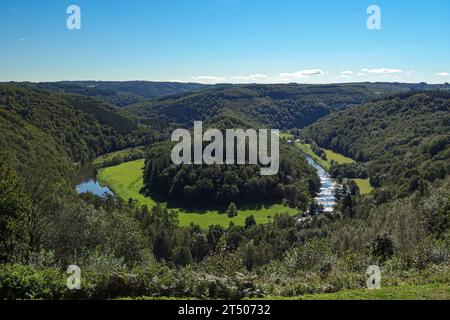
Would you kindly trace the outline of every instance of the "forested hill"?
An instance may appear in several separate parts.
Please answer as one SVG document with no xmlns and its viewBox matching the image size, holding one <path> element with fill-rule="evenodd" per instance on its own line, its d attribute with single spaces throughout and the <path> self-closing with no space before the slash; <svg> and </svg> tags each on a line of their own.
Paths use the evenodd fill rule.
<svg viewBox="0 0 450 320">
<path fill-rule="evenodd" d="M 399 94 L 387 99 L 369 103 L 359 107 L 333 114 L 319 121 L 305 130 L 306 134 L 313 139 L 322 147 L 331 149 L 351 157 L 360 162 L 368 162 L 371 182 L 375 187 L 384 186 L 392 186 L 391 190 L 396 193 L 405 194 L 415 191 L 425 181 L 432 182 L 438 179 L 442 179 L 450 173 L 450 93 L 446 91 L 432 91 L 428 92 Z"/>
<path fill-rule="evenodd" d="M 77 94 L 102 99 L 117 106 L 124 107 L 138 102 L 142 102 L 149 99 L 188 92 L 203 90 L 213 87 L 212 85 L 206 85 L 195 83 L 161 82 L 137 81 L 126 81 L 122 82 L 116 81 L 63 81 L 61 82 L 23 83 L 22 85 L 53 91 L 67 93 Z"/>
<path fill-rule="evenodd" d="M 5 147 L 18 149 L 25 148 L 21 152 L 26 153 L 28 149 L 23 146 L 27 143 L 25 136 L 23 143 L 12 144 L 5 138 L 11 135 L 11 131 L 18 130 L 18 127 L 25 128 L 31 132 L 35 132 L 39 136 L 45 135 L 51 137 L 52 142 L 57 143 L 73 161 L 84 161 L 92 158 L 100 154 L 144 143 L 153 142 L 153 134 L 149 129 L 141 130 L 138 126 L 135 119 L 126 112 L 100 101 L 90 98 L 77 95 L 62 94 L 38 89 L 31 89 L 16 85 L 0 84 L 0 109 L 3 122 L 9 122 L 4 125 L 0 137 L 5 142 Z"/>
<path fill-rule="evenodd" d="M 326 85 L 316 86 L 291 84 L 289 85 L 239 85 L 222 88 L 217 88 L 205 91 L 161 98 L 129 107 L 131 111 L 151 122 L 157 122 L 164 125 L 174 123 L 186 126 L 191 126 L 194 120 L 206 120 L 222 114 L 232 114 L 250 123 L 282 129 L 307 126 L 333 111 L 363 103 L 377 95 L 362 85 Z"/>
<path fill-rule="evenodd" d="M 450 88 L 448 85 L 409 84 L 393 83 L 354 83 L 352 84 L 315 85 L 288 84 L 270 85 L 237 85 L 213 88 L 205 91 L 184 94 L 160 98 L 130 106 L 130 111 L 134 112 L 141 117 L 146 118 L 151 123 L 158 123 L 164 126 L 175 123 L 185 126 L 190 126 L 194 120 L 205 120 L 221 114 L 233 114 L 237 117 L 255 125 L 259 124 L 280 129 L 301 128 L 311 124 L 332 112 L 354 106 L 397 92 L 405 92 L 420 89 Z"/>
</svg>

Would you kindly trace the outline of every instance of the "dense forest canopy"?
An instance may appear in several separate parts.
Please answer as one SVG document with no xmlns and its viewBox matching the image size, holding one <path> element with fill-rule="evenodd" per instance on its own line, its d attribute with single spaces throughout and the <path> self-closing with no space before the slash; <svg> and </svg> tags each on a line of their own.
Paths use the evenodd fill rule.
<svg viewBox="0 0 450 320">
<path fill-rule="evenodd" d="M 250 204 L 275 203 L 284 200 L 293 207 L 306 211 L 311 198 L 318 191 L 320 184 L 313 168 L 309 166 L 299 150 L 292 146 L 282 144 L 280 148 L 280 168 L 278 174 L 271 176 L 260 176 L 260 165 L 176 165 L 171 162 L 170 155 L 172 144 L 162 143 L 156 145 L 149 150 L 144 177 L 147 192 L 163 196 L 165 200 L 176 202 L 186 206 L 200 208 L 210 208 L 216 206 L 227 206 L 233 202 L 241 205 Z"/>
<path fill-rule="evenodd" d="M 31 89 L 19 86 L 2 84 L 0 88 L 0 109 L 4 115 L 9 115 L 9 119 L 18 118 L 35 128 L 35 130 L 40 130 L 51 136 L 65 151 L 73 161 L 86 161 L 104 153 L 153 142 L 157 134 L 150 129 L 139 126 L 133 116 L 127 112 L 101 101 L 78 95 L 71 95 L 51 92 L 39 89 Z"/>
<path fill-rule="evenodd" d="M 141 117 L 156 120 L 161 123 L 174 123 L 182 125 L 189 125 L 195 120 L 204 120 L 225 112 L 230 112 L 250 123 L 254 123 L 272 128 L 284 129 L 296 127 L 303 127 L 312 123 L 333 111 L 364 102 L 375 95 L 365 88 L 358 86 L 306 86 L 291 84 L 293 85 L 250 85 L 234 86 L 227 88 L 219 88 L 201 92 L 163 98 L 130 107 L 132 111 Z"/>
<path fill-rule="evenodd" d="M 122 82 L 112 81 L 62 81 L 58 82 L 26 83 L 25 85 L 29 87 L 33 87 L 46 90 L 67 93 L 77 94 L 101 99 L 117 106 L 124 107 L 138 102 L 142 102 L 149 99 L 188 92 L 203 90 L 213 87 L 212 85 L 206 85 L 194 83 L 162 82 L 136 81 L 126 81 Z"/>
</svg>

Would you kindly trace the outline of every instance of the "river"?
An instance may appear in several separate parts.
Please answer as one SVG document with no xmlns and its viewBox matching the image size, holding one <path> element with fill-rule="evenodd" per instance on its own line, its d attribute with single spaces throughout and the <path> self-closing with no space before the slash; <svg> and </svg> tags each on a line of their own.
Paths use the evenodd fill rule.
<svg viewBox="0 0 450 320">
<path fill-rule="evenodd" d="M 81 167 L 78 174 L 77 179 L 77 183 L 76 190 L 78 194 L 87 193 L 91 193 L 101 197 L 114 196 L 112 190 L 107 187 L 100 184 L 96 178 L 96 169 L 91 163 L 87 163 Z"/>
<path fill-rule="evenodd" d="M 336 195 L 336 191 L 340 186 L 329 174 L 329 173 L 319 165 L 309 156 L 305 155 L 306 158 L 309 164 L 316 169 L 316 170 L 321 182 L 320 192 L 315 199 L 317 203 L 323 207 L 323 212 L 332 212 L 337 203 Z"/>
</svg>

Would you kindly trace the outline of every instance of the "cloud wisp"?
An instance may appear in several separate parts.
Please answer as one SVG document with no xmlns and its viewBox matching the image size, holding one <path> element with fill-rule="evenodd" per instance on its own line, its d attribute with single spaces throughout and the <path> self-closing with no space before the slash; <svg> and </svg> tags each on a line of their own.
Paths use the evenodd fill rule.
<svg viewBox="0 0 450 320">
<path fill-rule="evenodd" d="M 301 81 L 304 82 L 309 82 L 312 78 L 325 75 L 327 73 L 321 69 L 307 69 L 289 73 L 279 73 L 275 75 L 269 75 L 260 73 L 256 74 L 245 75 L 231 76 L 195 76 L 190 78 L 191 80 L 204 83 L 285 83 Z"/>
<path fill-rule="evenodd" d="M 410 70 L 404 71 L 399 68 L 378 67 L 374 68 L 370 68 L 366 67 L 361 69 L 342 69 L 336 72 L 329 72 L 320 68 L 299 70 L 294 72 L 284 72 L 273 74 L 258 73 L 245 75 L 209 75 L 193 76 L 189 78 L 191 81 L 209 84 L 224 83 L 239 83 L 243 84 L 256 83 L 266 84 L 289 83 L 303 83 L 307 84 L 330 83 L 337 83 L 355 81 L 374 81 L 413 82 L 418 80 L 411 77 L 417 72 Z M 434 76 L 446 77 L 450 76 L 449 72 L 438 72 Z"/>
<path fill-rule="evenodd" d="M 393 68 L 375 68 L 373 69 L 365 68 L 361 70 L 361 73 L 370 74 L 391 74 L 402 73 L 402 70 Z"/>
</svg>

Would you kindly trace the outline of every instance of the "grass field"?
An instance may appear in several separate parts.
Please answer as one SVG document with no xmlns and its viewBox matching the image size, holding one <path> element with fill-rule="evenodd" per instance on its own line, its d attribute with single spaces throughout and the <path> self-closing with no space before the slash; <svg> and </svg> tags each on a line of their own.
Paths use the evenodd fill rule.
<svg viewBox="0 0 450 320">
<path fill-rule="evenodd" d="M 356 162 L 352 159 L 344 156 L 338 153 L 336 153 L 330 150 L 324 149 L 327 157 L 328 162 L 331 164 L 331 161 L 334 161 L 338 163 L 339 164 L 346 164 L 352 163 Z"/>
<path fill-rule="evenodd" d="M 157 203 L 152 198 L 143 196 L 140 192 L 143 186 L 143 175 L 144 159 L 121 164 L 117 166 L 100 169 L 97 177 L 101 184 L 107 186 L 118 196 L 125 200 L 132 199 L 136 199 L 141 205 L 146 205 L 150 208 Z M 190 211 L 180 208 L 168 208 L 179 212 L 180 226 L 188 226 L 192 222 L 201 226 L 201 228 L 206 229 L 211 225 L 219 225 L 227 227 L 231 221 L 237 225 L 244 225 L 246 218 L 251 215 L 254 216 L 258 224 L 269 223 L 276 213 L 287 213 L 294 215 L 298 213 L 298 210 L 279 204 L 269 206 L 256 209 L 238 209 L 238 216 L 230 219 L 226 214 L 217 210 L 210 210 L 200 214 L 194 211 Z M 167 203 L 160 204 L 167 207 Z"/>
<path fill-rule="evenodd" d="M 329 294 L 323 294 L 307 295 L 289 298 L 286 298 L 289 300 L 450 300 L 450 284 L 432 284 L 428 285 L 408 285 L 389 287 L 385 287 L 378 290 L 359 289 L 357 290 L 345 290 Z M 270 299 L 277 300 L 281 299 L 286 300 L 285 298 L 281 298 L 273 297 Z"/>
<path fill-rule="evenodd" d="M 290 140 L 294 139 L 294 136 L 290 133 L 283 131 L 281 131 L 279 135 L 281 139 L 285 139 Z"/>
<path fill-rule="evenodd" d="M 359 188 L 361 194 L 367 194 L 371 192 L 372 192 L 373 188 L 370 184 L 370 183 L 369 179 L 353 179 L 351 180 L 355 181 Z"/>
</svg>

